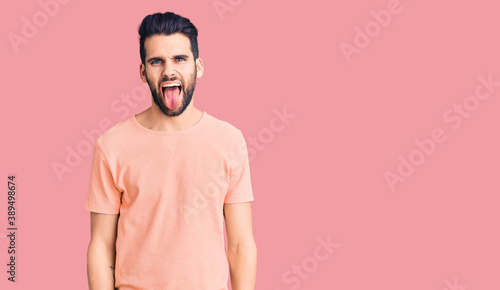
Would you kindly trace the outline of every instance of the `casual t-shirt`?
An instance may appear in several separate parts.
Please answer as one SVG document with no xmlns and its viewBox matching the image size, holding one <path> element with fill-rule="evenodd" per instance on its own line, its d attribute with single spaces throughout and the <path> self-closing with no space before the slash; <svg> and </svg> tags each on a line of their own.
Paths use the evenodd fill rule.
<svg viewBox="0 0 500 290">
<path fill-rule="evenodd" d="M 229 123 L 203 112 L 201 119 L 193 126 L 184 130 L 173 132 L 155 131 L 140 125 L 134 115 L 111 128 L 96 139 L 92 160 L 89 189 L 85 209 L 89 211 L 108 214 L 119 214 L 116 247 L 115 286 L 121 290 L 137 289 L 152 290 L 156 289 L 179 290 L 227 290 L 229 267 L 224 242 L 223 221 L 223 204 L 253 201 L 247 146 L 241 131 Z"/>
</svg>

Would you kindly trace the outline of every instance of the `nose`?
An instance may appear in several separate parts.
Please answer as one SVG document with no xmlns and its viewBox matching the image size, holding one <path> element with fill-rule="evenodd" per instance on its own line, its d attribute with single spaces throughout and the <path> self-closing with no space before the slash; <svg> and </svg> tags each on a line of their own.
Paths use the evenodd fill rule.
<svg viewBox="0 0 500 290">
<path fill-rule="evenodd" d="M 170 78 L 174 76 L 176 71 L 175 72 L 175 68 L 172 62 L 167 61 L 165 65 L 165 67 L 163 71 L 163 75 L 166 77 Z"/>
</svg>

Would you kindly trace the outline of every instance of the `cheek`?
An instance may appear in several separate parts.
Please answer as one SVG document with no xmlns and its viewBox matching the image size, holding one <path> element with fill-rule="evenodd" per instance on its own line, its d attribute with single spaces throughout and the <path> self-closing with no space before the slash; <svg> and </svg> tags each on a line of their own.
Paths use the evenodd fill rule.
<svg viewBox="0 0 500 290">
<path fill-rule="evenodd" d="M 190 71 L 186 72 L 183 76 L 184 77 L 183 80 L 184 81 L 186 86 L 189 86 L 193 81 L 195 77 L 195 76 L 194 72 Z"/>
<path fill-rule="evenodd" d="M 152 82 L 157 82 L 158 80 L 159 73 L 158 69 L 152 68 L 150 68 L 146 70 L 146 72 L 148 79 Z"/>
</svg>

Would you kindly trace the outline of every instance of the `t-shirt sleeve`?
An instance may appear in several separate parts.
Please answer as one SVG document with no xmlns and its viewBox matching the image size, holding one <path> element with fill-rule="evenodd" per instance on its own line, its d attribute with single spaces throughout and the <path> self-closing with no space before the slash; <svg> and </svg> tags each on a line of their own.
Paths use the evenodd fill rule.
<svg viewBox="0 0 500 290">
<path fill-rule="evenodd" d="M 90 181 L 85 209 L 89 211 L 108 214 L 118 214 L 119 212 L 121 201 L 121 193 L 116 186 L 108 161 L 99 141 L 99 139 L 96 139 L 91 166 Z"/>
<path fill-rule="evenodd" d="M 227 192 L 223 203 L 234 203 L 245 202 L 254 200 L 251 182 L 250 170 L 248 152 L 245 140 L 242 132 L 238 129 L 238 140 L 236 146 L 234 149 L 230 167 L 229 178 L 230 178 Z"/>
</svg>

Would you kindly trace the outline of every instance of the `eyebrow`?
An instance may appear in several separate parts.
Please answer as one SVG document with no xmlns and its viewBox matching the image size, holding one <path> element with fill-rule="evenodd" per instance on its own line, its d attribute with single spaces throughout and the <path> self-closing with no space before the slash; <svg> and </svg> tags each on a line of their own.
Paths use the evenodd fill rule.
<svg viewBox="0 0 500 290">
<path fill-rule="evenodd" d="M 162 57 L 152 57 L 147 60 L 148 63 L 154 61 L 158 60 L 162 61 L 165 59 Z M 172 57 L 173 59 L 180 58 L 188 59 L 188 55 L 182 54 L 178 55 L 175 55 Z"/>
</svg>

